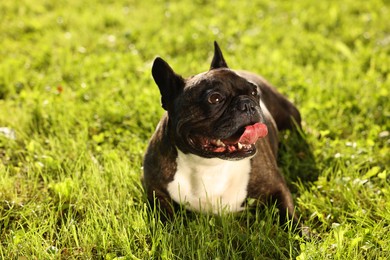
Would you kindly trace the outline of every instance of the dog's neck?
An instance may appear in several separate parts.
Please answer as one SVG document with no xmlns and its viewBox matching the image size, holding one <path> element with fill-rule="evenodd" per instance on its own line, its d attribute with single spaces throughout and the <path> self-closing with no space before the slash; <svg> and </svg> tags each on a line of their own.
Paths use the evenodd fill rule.
<svg viewBox="0 0 390 260">
<path fill-rule="evenodd" d="M 223 160 L 218 158 L 205 158 L 192 154 L 185 154 L 179 150 L 176 161 L 177 165 L 177 170 L 173 181 L 168 184 L 168 191 L 173 199 L 177 202 L 187 204 L 192 210 L 219 213 L 223 210 L 231 211 L 233 212 L 243 210 L 242 206 L 247 194 L 247 187 L 249 179 L 249 174 L 251 169 L 250 162 L 250 158 L 234 161 Z"/>
</svg>

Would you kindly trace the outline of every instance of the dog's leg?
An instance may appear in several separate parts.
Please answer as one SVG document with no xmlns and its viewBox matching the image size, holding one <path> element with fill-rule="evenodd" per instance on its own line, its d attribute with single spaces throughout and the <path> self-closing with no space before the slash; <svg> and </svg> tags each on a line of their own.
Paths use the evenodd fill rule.
<svg viewBox="0 0 390 260">
<path fill-rule="evenodd" d="M 168 195 L 158 189 L 156 189 L 148 191 L 148 200 L 151 211 L 154 213 L 154 218 L 159 219 L 163 222 L 172 219 L 176 211 L 175 204 L 170 198 Z"/>
<path fill-rule="evenodd" d="M 293 221 L 294 226 L 298 225 L 299 220 L 296 213 L 295 212 L 292 196 L 287 186 L 284 184 L 285 185 L 281 185 L 280 189 L 275 192 L 275 193 L 271 195 L 271 202 L 276 204 L 276 205 L 279 210 L 280 215 L 280 219 L 282 223 L 285 223 L 289 221 Z"/>
</svg>

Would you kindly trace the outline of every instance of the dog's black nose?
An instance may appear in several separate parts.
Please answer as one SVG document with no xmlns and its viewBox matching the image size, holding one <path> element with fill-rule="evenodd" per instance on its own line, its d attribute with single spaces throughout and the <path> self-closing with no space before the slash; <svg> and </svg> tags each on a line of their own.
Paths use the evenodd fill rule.
<svg viewBox="0 0 390 260">
<path fill-rule="evenodd" d="M 255 113 L 256 109 L 256 106 L 252 100 L 245 98 L 247 99 L 242 99 L 238 104 L 238 109 L 243 112 L 251 113 L 251 114 Z"/>
</svg>

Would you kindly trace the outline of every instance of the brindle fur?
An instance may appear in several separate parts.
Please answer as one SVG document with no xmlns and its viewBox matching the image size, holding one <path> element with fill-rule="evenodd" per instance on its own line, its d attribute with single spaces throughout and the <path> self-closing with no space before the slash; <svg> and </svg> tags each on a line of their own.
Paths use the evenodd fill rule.
<svg viewBox="0 0 390 260">
<path fill-rule="evenodd" d="M 275 202 L 280 211 L 282 219 L 288 214 L 290 219 L 298 220 L 294 210 L 294 206 L 291 194 L 278 168 L 277 161 L 278 139 L 278 130 L 292 129 L 296 126 L 300 127 L 301 121 L 300 114 L 296 107 L 263 78 L 250 72 L 231 70 L 232 72 L 249 81 L 259 86 L 261 90 L 261 98 L 273 118 L 265 118 L 268 128 L 268 135 L 264 138 L 258 140 L 256 144 L 257 153 L 251 160 L 251 169 L 250 178 L 247 188 L 247 197 L 257 199 L 261 204 L 271 201 Z M 166 212 L 168 216 L 174 214 L 175 203 L 171 199 L 167 190 L 167 185 L 173 180 L 177 165 L 176 164 L 177 152 L 176 147 L 180 146 L 176 137 L 174 122 L 174 114 L 181 111 L 175 111 L 175 103 L 178 97 L 186 86 L 187 80 L 174 73 L 167 63 L 158 57 L 154 63 L 152 72 L 155 80 L 160 89 L 162 97 L 162 106 L 167 112 L 163 117 L 149 143 L 143 162 L 144 171 L 142 182 L 147 194 L 148 199 L 151 203 L 158 202 L 160 208 Z M 210 68 L 216 75 L 227 71 L 217 69 L 228 68 L 221 51 L 215 42 L 215 53 Z"/>
</svg>

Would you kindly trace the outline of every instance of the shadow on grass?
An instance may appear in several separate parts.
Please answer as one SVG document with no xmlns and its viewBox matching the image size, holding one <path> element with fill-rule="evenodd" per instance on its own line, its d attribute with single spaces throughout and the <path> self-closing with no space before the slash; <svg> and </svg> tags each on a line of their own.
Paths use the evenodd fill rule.
<svg viewBox="0 0 390 260">
<path fill-rule="evenodd" d="M 296 130 L 292 131 L 285 131 L 281 133 L 278 157 L 278 163 L 287 182 L 292 193 L 297 193 L 297 187 L 293 183 L 301 182 L 305 186 L 309 186 L 313 182 L 317 180 L 319 175 L 319 169 L 317 168 L 315 159 L 310 145 L 307 140 L 306 134 L 300 130 Z"/>
<path fill-rule="evenodd" d="M 286 131 L 281 133 L 278 157 L 278 164 L 294 197 L 299 197 L 300 187 L 304 187 L 305 189 L 309 189 L 313 182 L 317 181 L 320 173 L 320 169 L 317 166 L 316 160 L 312 151 L 312 148 L 305 133 L 300 129 L 292 131 Z M 301 222 L 309 226 L 311 231 L 323 224 L 317 217 L 313 218 L 310 217 L 311 212 L 301 211 L 298 206 L 298 211 L 302 217 Z M 297 207 L 297 202 L 295 198 L 295 204 Z M 308 224 L 305 222 L 311 219 Z M 316 235 L 312 233 L 309 235 Z"/>
<path fill-rule="evenodd" d="M 243 259 L 289 259 L 297 257 L 300 253 L 299 244 L 303 238 L 299 235 L 296 228 L 289 222 L 284 225 L 280 223 L 278 209 L 273 205 L 259 205 L 252 207 L 248 207 L 245 211 L 238 214 L 228 214 L 220 216 L 209 214 L 201 214 L 188 211 L 176 204 L 173 207 L 174 216 L 167 216 L 155 205 L 149 205 L 149 221 L 150 232 L 149 243 L 155 252 L 150 252 L 151 256 L 159 256 L 164 255 L 168 257 L 172 256 L 190 258 L 206 259 L 217 258 L 232 259 L 236 258 Z M 319 171 L 316 166 L 314 155 L 304 133 L 297 131 L 287 131 L 282 133 L 278 161 L 293 194 L 297 192 L 297 186 L 292 184 L 298 182 L 308 186 L 318 178 Z"/>
<path fill-rule="evenodd" d="M 191 259 L 213 259 L 217 258 L 226 259 L 291 259 L 299 255 L 299 243 L 300 239 L 296 237 L 292 226 L 283 226 L 279 225 L 279 213 L 275 205 L 267 207 L 261 207 L 261 210 L 248 209 L 240 213 L 227 213 L 220 216 L 209 214 L 200 214 L 187 211 L 182 208 L 170 219 L 165 221 L 161 221 L 159 212 L 155 212 L 156 208 L 151 213 L 148 218 L 149 222 L 150 233 L 149 242 L 154 251 L 149 253 L 152 257 L 164 255 L 168 258 L 173 257 Z"/>
</svg>

